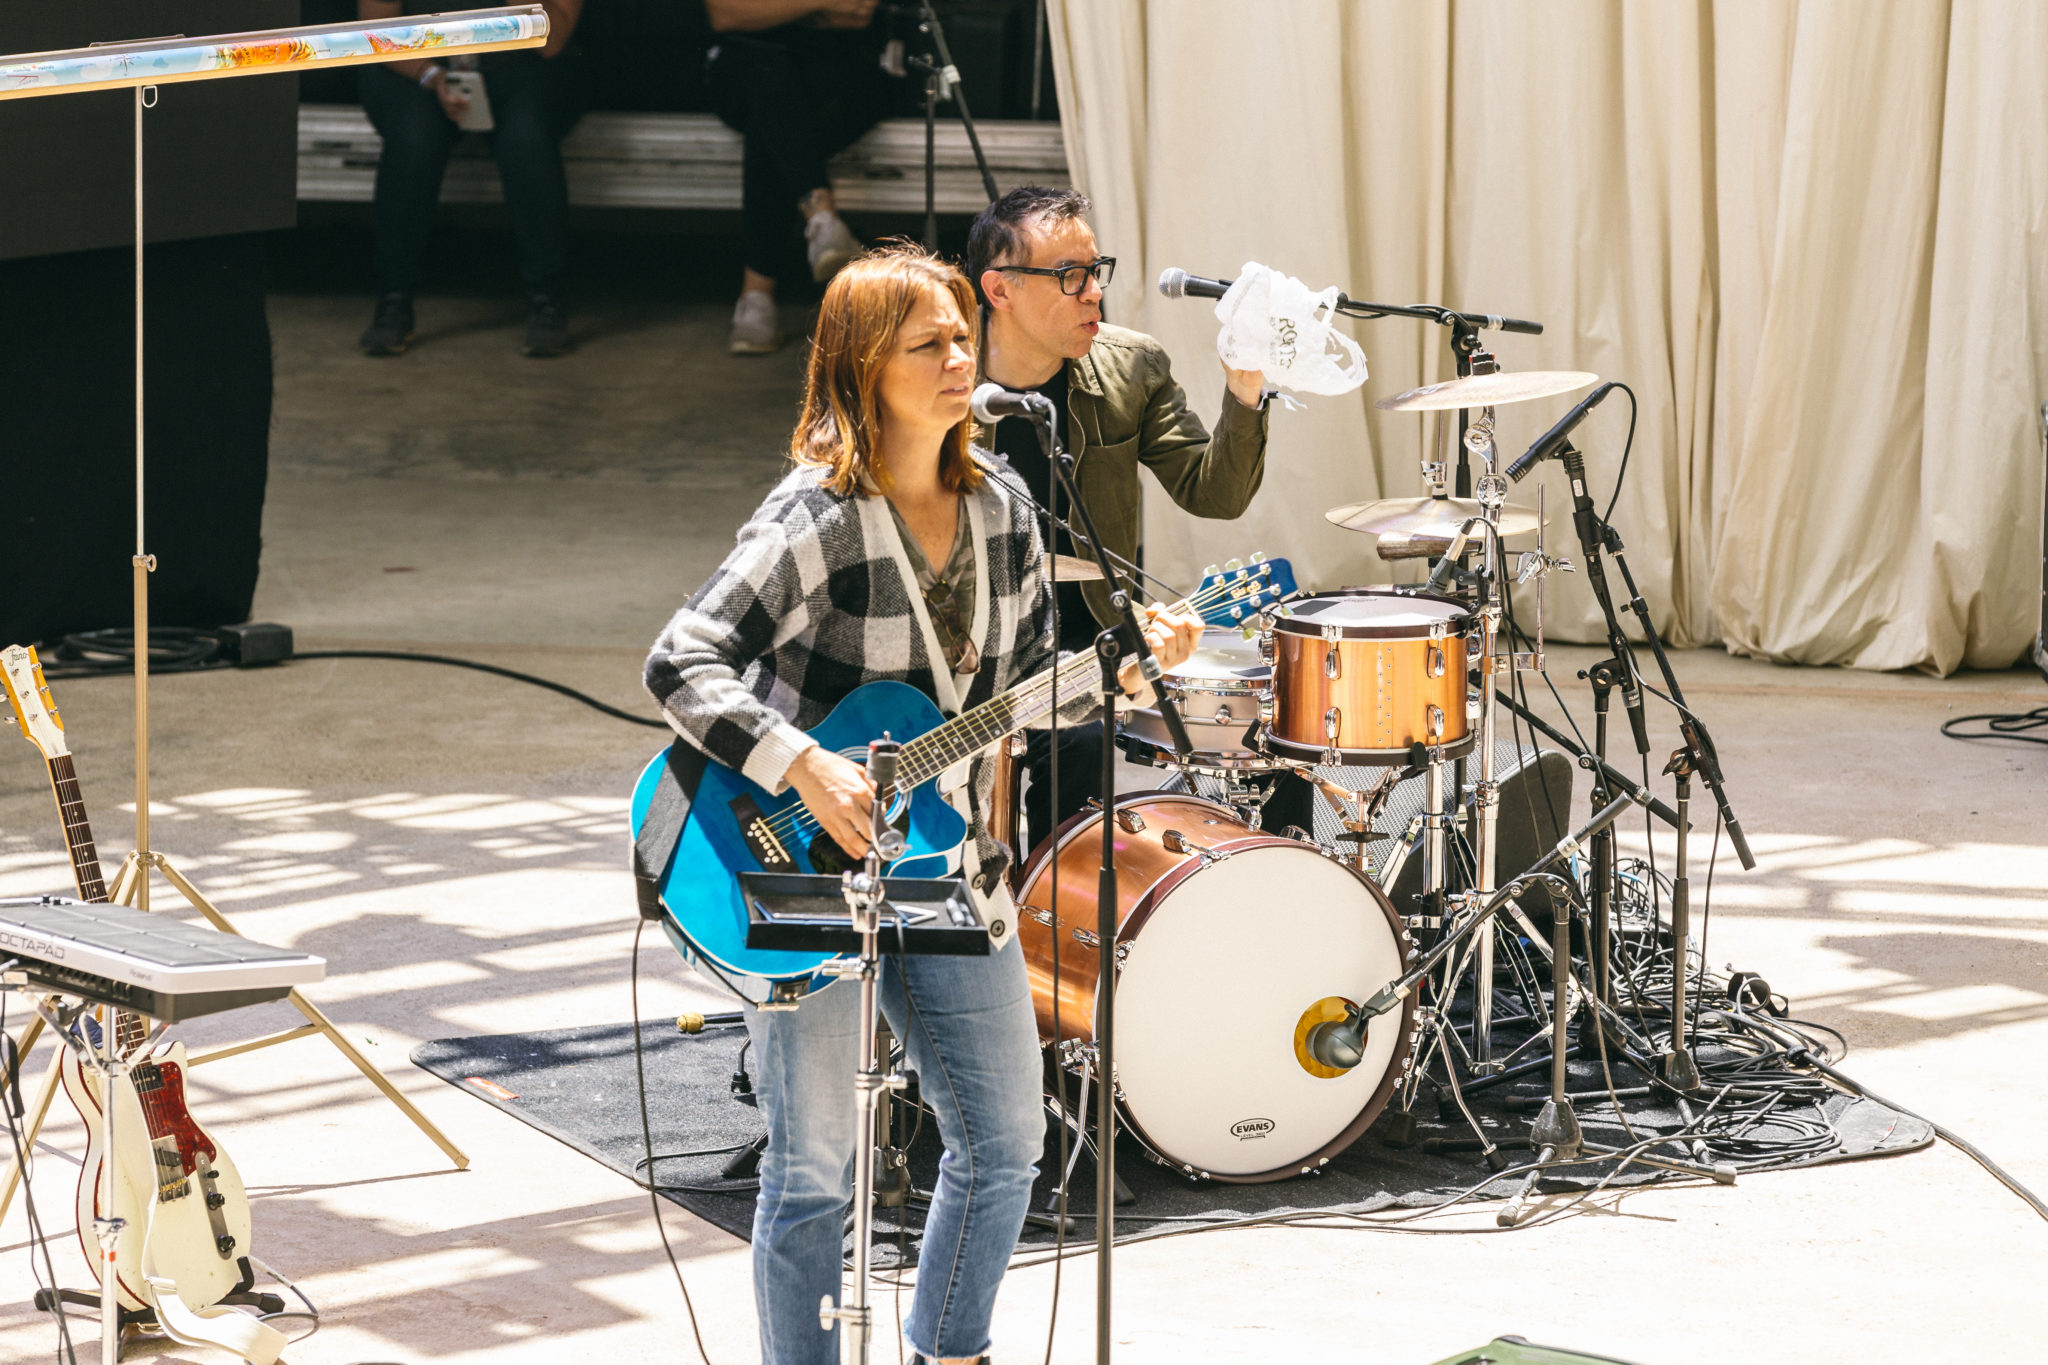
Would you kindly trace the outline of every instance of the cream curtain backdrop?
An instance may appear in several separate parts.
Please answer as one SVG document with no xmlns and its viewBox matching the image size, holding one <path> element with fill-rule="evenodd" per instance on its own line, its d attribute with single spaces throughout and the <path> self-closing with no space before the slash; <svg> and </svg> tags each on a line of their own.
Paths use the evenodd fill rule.
<svg viewBox="0 0 2048 1365">
<path fill-rule="evenodd" d="M 1106 251 L 1120 257 L 1109 316 L 1162 338 L 1199 409 L 1214 412 L 1223 392 L 1210 306 L 1159 298 L 1152 283 L 1163 266 L 1228 277 L 1249 259 L 1387 303 L 1430 302 L 1542 320 L 1543 337 L 1484 335 L 1506 369 L 1586 369 L 1630 384 L 1641 400 L 1634 453 L 1613 515 L 1635 573 L 1667 638 L 1797 662 L 1892 668 L 2006 667 L 2022 655 L 2036 630 L 2042 465 L 2035 415 L 2048 380 L 2048 4 L 2040 0 L 1294 0 L 1051 0 L 1050 16 L 1068 158 Z M 1264 488 L 1241 522 L 1197 522 L 1151 495 L 1145 529 L 1151 565 L 1174 578 L 1254 548 L 1292 557 L 1305 584 L 1386 581 L 1368 538 L 1330 528 L 1320 514 L 1337 502 L 1421 493 L 1419 457 L 1434 438 L 1428 419 L 1377 412 L 1370 400 L 1453 373 L 1446 336 L 1431 324 L 1390 319 L 1350 323 L 1372 366 L 1364 391 L 1276 414 Z M 1618 475 L 1629 404 L 1616 393 L 1579 430 L 1602 506 Z M 1557 575 L 1550 596 L 1552 633 L 1592 639 L 1596 610 L 1580 576 Z M 1570 396 L 1499 409 L 1502 455 L 1514 455 L 1575 401 Z M 1555 544 L 1570 544 L 1560 476 L 1546 469 Z"/>
</svg>

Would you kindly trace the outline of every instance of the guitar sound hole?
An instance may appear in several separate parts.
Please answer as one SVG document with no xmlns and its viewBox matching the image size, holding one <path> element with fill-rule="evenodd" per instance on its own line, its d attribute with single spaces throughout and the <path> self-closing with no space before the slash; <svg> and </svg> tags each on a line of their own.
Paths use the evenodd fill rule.
<svg viewBox="0 0 2048 1365">
<path fill-rule="evenodd" d="M 814 870 L 819 874 L 835 875 L 860 866 L 862 859 L 850 853 L 828 836 L 821 834 L 809 846 L 807 850 Z M 892 826 L 907 836 L 909 828 L 909 812 L 907 803 L 891 822 Z"/>
</svg>

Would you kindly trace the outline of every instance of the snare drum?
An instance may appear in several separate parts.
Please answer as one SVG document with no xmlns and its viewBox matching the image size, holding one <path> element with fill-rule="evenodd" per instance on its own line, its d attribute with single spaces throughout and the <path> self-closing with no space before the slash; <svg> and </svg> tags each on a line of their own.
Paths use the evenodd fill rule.
<svg viewBox="0 0 2048 1365">
<path fill-rule="evenodd" d="M 1115 1096 L 1128 1126 L 1156 1159 L 1186 1174 L 1245 1184 L 1312 1172 L 1358 1139 L 1388 1101 L 1411 1055 L 1416 999 L 1370 1022 L 1363 1062 L 1347 1072 L 1323 1066 L 1306 1049 L 1309 1031 L 1402 973 L 1409 940 L 1386 895 L 1359 874 L 1306 842 L 1255 833 L 1227 807 L 1179 793 L 1149 792 L 1121 798 L 1115 815 L 1119 929 L 1115 943 Z M 1102 814 L 1092 809 L 1069 821 L 1036 852 L 1025 872 L 1019 928 L 1042 1038 L 1057 1039 L 1092 1041 L 1101 961 L 1097 906 Z M 1059 919 L 1049 910 L 1053 882 L 1059 885 Z"/>
<path fill-rule="evenodd" d="M 1263 655 L 1257 640 L 1246 638 L 1238 627 L 1207 627 L 1195 652 L 1183 663 L 1163 675 L 1163 686 L 1180 710 L 1194 750 L 1188 766 L 1211 771 L 1271 771 L 1288 765 L 1244 744 L 1245 733 L 1261 714 L 1261 703 L 1270 696 L 1272 668 Z M 1173 761 L 1174 746 L 1159 710 L 1144 707 L 1123 714 L 1123 748 L 1134 760 L 1157 763 Z"/>
<path fill-rule="evenodd" d="M 1268 634 L 1274 672 L 1273 714 L 1261 742 L 1269 753 L 1325 767 L 1403 763 L 1414 743 L 1442 747 L 1445 757 L 1462 757 L 1474 743 L 1467 712 L 1467 637 L 1477 622 L 1470 608 L 1452 598 L 1370 587 L 1298 597 L 1289 604 L 1291 614 L 1273 617 Z"/>
</svg>

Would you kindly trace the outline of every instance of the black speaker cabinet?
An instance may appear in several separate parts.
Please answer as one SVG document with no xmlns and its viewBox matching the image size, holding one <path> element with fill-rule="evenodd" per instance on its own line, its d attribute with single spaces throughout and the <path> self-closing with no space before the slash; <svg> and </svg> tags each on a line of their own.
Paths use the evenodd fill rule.
<svg viewBox="0 0 2048 1365">
<path fill-rule="evenodd" d="M 45 640 L 64 632 L 129 624 L 134 522 L 132 93 L 119 90 L 0 102 L 0 317 L 0 471 L 0 643 Z M 265 309 L 263 231 L 295 222 L 296 77 L 269 75 L 162 87 L 145 118 L 145 344 L 148 547 L 159 558 L 151 595 L 154 622 L 207 627 L 246 619 L 257 575 L 271 399 L 271 354 Z M 296 24 L 297 0 L 80 0 L 73 4 L 0 6 L 0 54 L 181 34 L 199 36 Z"/>
</svg>

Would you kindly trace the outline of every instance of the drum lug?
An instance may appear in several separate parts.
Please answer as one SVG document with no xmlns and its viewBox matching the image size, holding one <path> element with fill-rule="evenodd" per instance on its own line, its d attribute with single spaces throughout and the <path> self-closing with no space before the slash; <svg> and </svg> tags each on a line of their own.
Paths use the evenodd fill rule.
<svg viewBox="0 0 2048 1365">
<path fill-rule="evenodd" d="M 1275 633 L 1268 618 L 1258 633 L 1258 651 L 1263 662 L 1271 664 L 1276 656 Z"/>
<path fill-rule="evenodd" d="M 1341 722 L 1341 709 L 1333 706 L 1325 710 L 1324 719 L 1326 746 L 1322 760 L 1323 766 L 1330 767 L 1341 766 L 1341 758 L 1337 751 L 1337 743 Z"/>
<path fill-rule="evenodd" d="M 1056 926 L 1056 920 L 1050 910 L 1040 907 L 1031 907 L 1026 910 L 1026 914 L 1037 923 L 1049 927 Z"/>
<path fill-rule="evenodd" d="M 1146 826 L 1144 821 L 1137 811 L 1129 809 L 1119 810 L 1116 816 L 1116 821 L 1119 827 L 1129 834 L 1137 834 L 1143 832 Z"/>
<path fill-rule="evenodd" d="M 1100 940 L 1098 934 L 1094 931 L 1083 928 L 1077 927 L 1072 930 L 1072 938 L 1084 946 L 1093 947 L 1099 947 Z"/>
<path fill-rule="evenodd" d="M 1426 709 L 1427 732 L 1433 744 L 1441 744 L 1444 732 L 1445 716 L 1441 707 L 1431 704 Z"/>
<path fill-rule="evenodd" d="M 1442 678 L 1446 672 L 1446 660 L 1444 651 L 1440 644 L 1432 644 L 1428 651 L 1427 660 L 1427 673 L 1430 678 Z"/>
</svg>

